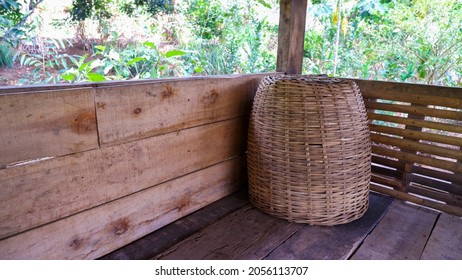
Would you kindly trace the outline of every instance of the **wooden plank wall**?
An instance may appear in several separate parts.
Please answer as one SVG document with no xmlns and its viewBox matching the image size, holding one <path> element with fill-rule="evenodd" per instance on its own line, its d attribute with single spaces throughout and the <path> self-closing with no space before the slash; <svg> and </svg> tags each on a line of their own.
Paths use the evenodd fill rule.
<svg viewBox="0 0 462 280">
<path fill-rule="evenodd" d="M 64 86 L 13 88 L 0 89 L 0 259 L 90 259 L 102 256 L 215 201 L 237 190 L 246 181 L 245 158 L 247 121 L 253 95 L 263 75 L 249 75 L 157 80 L 123 83 L 111 83 Z"/>
<path fill-rule="evenodd" d="M 373 170 L 371 188 L 377 191 L 419 204 L 462 216 L 462 88 L 456 88 L 411 84 L 387 82 L 356 80 L 362 92 L 370 121 L 371 139 L 373 143 L 372 172 Z"/>
</svg>

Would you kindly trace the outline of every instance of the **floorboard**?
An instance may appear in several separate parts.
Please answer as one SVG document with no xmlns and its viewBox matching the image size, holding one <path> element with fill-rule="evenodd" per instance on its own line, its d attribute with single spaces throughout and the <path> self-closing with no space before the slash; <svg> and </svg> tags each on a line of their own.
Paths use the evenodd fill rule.
<svg viewBox="0 0 462 280">
<path fill-rule="evenodd" d="M 248 205 L 232 213 L 216 223 L 195 234 L 169 249 L 165 252 L 156 257 L 156 259 L 183 260 L 192 260 L 218 259 L 222 260 L 245 259 L 261 259 L 296 232 L 302 225 L 290 223 L 284 220 L 272 217 L 258 210 L 250 205 Z"/>
<path fill-rule="evenodd" d="M 409 204 L 402 201 L 395 201 L 391 206 L 386 214 L 370 235 L 365 240 L 353 256 L 352 259 L 360 260 L 362 259 L 371 260 L 390 260 L 388 259 L 399 260 L 410 259 L 415 260 L 419 259 L 423 251 L 438 216 L 438 212 L 414 205 Z"/>
<path fill-rule="evenodd" d="M 135 260 L 150 259 L 172 246 L 232 212 L 248 204 L 246 193 L 240 192 L 224 198 L 197 211 L 136 241 L 109 254 L 101 258 L 107 260 Z"/>
<path fill-rule="evenodd" d="M 444 213 L 442 213 L 439 218 L 437 223 L 427 244 L 421 258 L 428 260 L 462 260 L 462 218 Z"/>
<path fill-rule="evenodd" d="M 227 197 L 212 204 L 104 257 L 101 259 L 179 259 L 183 260 L 194 259 L 279 259 L 283 260 L 298 259 L 314 259 L 318 260 L 333 259 L 371 259 L 375 260 L 390 259 L 462 259 L 462 218 L 442 213 L 400 201 L 388 196 L 371 192 L 369 209 L 363 217 L 348 224 L 329 227 L 313 226 L 290 223 L 284 220 L 275 218 L 260 211 L 250 205 L 245 191 Z"/>
<path fill-rule="evenodd" d="M 266 259 L 300 259 L 309 260 L 346 259 L 350 256 L 368 234 L 383 216 L 387 209 L 394 199 L 387 196 L 371 193 L 370 198 L 370 205 L 368 210 L 362 218 L 347 224 L 329 227 L 321 226 L 312 226 L 306 225 L 272 252 Z"/>
</svg>

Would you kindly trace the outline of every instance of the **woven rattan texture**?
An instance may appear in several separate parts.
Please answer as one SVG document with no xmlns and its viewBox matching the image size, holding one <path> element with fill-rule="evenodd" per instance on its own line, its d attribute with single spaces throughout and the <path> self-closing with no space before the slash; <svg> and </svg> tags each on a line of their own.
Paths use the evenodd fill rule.
<svg viewBox="0 0 462 280">
<path fill-rule="evenodd" d="M 306 223 L 314 225 L 333 225 L 347 223 L 361 217 L 368 208 L 368 196 L 371 173 L 371 146 L 365 106 L 358 87 L 353 81 L 317 76 L 268 76 L 263 79 L 257 91 L 252 109 L 249 127 L 248 148 L 249 194 L 251 203 L 261 210 L 274 216 L 298 223 Z"/>
</svg>

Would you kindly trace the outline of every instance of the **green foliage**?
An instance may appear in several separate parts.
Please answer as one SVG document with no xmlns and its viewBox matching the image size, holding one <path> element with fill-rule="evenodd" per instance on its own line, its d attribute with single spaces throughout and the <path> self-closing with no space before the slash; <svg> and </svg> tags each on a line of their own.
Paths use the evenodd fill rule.
<svg viewBox="0 0 462 280">
<path fill-rule="evenodd" d="M 21 11 L 21 3 L 19 3 L 15 0 L 2 0 L 0 3 L 0 20 L 2 24 L 1 26 L 5 26 L 5 24 L 11 25 L 18 24 L 21 20 L 23 15 Z"/>
<path fill-rule="evenodd" d="M 31 0 L 26 3 L 28 4 L 23 6 L 18 0 L 1 0 L 0 5 L 0 67 L 11 67 L 13 64 L 18 54 L 15 50 L 23 39 L 36 27 L 35 25 L 26 21 L 32 13 L 43 0 Z"/>
<path fill-rule="evenodd" d="M 162 13 L 167 13 L 165 14 L 172 13 L 174 10 L 174 1 L 172 0 L 134 0 L 134 4 L 138 7 L 142 7 L 150 14 L 154 16 L 155 16 Z"/>
<path fill-rule="evenodd" d="M 223 30 L 225 27 L 224 23 L 226 15 L 219 0 L 213 0 L 209 1 L 203 0 L 192 0 L 187 8 L 186 12 L 190 21 L 196 28 L 192 31 L 200 38 L 208 40 L 212 39 L 219 38 L 223 35 Z"/>
<path fill-rule="evenodd" d="M 186 55 L 186 52 L 179 50 L 171 50 L 165 53 L 159 52 L 156 46 L 153 42 L 145 42 L 141 44 L 127 46 L 121 50 L 109 45 L 105 46 L 99 45 L 95 47 L 96 51 L 91 60 L 87 60 L 87 56 L 83 56 L 78 60 L 72 59 L 74 66 L 69 69 L 62 75 L 62 79 L 69 82 L 79 82 L 86 81 L 97 82 L 109 80 L 143 79 L 165 77 L 174 75 L 185 74 L 183 73 L 178 73 L 178 64 L 182 64 L 178 58 Z"/>
<path fill-rule="evenodd" d="M 96 39 L 87 40 L 86 36 L 78 36 L 89 50 L 88 55 L 78 56 L 65 54 L 60 42 L 45 41 L 39 53 L 22 53 L 19 61 L 33 69 L 29 78 L 30 82 L 71 82 L 155 78 L 177 76 L 265 72 L 275 70 L 278 27 L 264 17 L 265 11 L 279 6 L 278 0 L 191 0 L 187 1 L 159 0 L 73 0 L 70 17 L 79 23 L 79 34 L 85 35 L 85 24 L 98 24 Z M 304 63 L 304 73 L 318 73 L 349 77 L 438 84 L 454 86 L 462 86 L 462 2 L 450 0 L 312 0 L 308 6 L 307 29 L 305 36 Z M 0 0 L 0 66 L 13 64 L 19 46 L 29 37 L 34 26 L 27 18 L 30 12 L 16 0 Z M 127 13 L 141 27 L 127 37 L 114 26 L 114 17 L 127 19 Z M 35 6 L 43 0 L 30 0 Z M 66 26 L 69 22 L 54 22 Z"/>
<path fill-rule="evenodd" d="M 21 9 L 21 4 L 14 0 L 2 0 L 0 3 L 0 67 L 12 67 L 16 54 L 14 51 L 14 47 L 18 37 L 22 35 L 23 31 L 18 28 L 17 26 L 20 22 L 23 16 Z"/>
<path fill-rule="evenodd" d="M 0 67 L 12 67 L 14 63 L 15 58 L 16 60 L 17 53 L 11 45 L 6 43 L 0 43 Z"/>
<path fill-rule="evenodd" d="M 364 19 L 367 19 L 376 20 L 380 19 L 380 16 L 386 13 L 386 11 L 385 7 L 382 3 L 381 0 L 361 0 L 354 6 L 354 10 L 353 12 L 357 13 L 358 16 Z"/>
<path fill-rule="evenodd" d="M 111 17 L 111 14 L 109 12 L 109 8 L 110 0 L 73 0 L 72 5 L 70 12 L 71 19 L 75 21 L 79 21 L 94 17 L 98 19 L 106 19 Z"/>
<path fill-rule="evenodd" d="M 276 59 L 277 26 L 271 25 L 266 19 L 259 16 L 262 9 L 270 9 L 276 5 L 276 0 L 229 0 L 202 0 L 182 1 L 176 6 L 172 0 L 151 0 L 147 1 L 135 0 L 74 0 L 71 10 L 71 19 L 79 22 L 79 38 L 84 42 L 86 41 L 84 20 L 90 19 L 97 22 L 100 36 L 98 43 L 85 44 L 92 51 L 83 56 L 66 56 L 60 53 L 54 57 L 48 52 L 54 52 L 50 47 L 42 54 L 22 54 L 21 64 L 34 68 L 28 78 L 32 83 L 47 82 L 73 82 L 155 78 L 177 76 L 244 73 L 274 71 Z M 174 27 L 160 22 L 150 25 L 147 31 L 152 34 L 157 34 L 162 27 L 162 33 L 169 34 L 169 47 L 159 50 L 156 43 L 149 41 L 142 43 L 121 43 L 118 39 L 118 34 L 111 25 L 111 16 L 118 15 L 122 12 L 134 17 L 143 17 L 169 14 L 165 19 L 175 23 Z M 109 34 L 113 35 L 111 42 L 107 40 Z"/>
<path fill-rule="evenodd" d="M 340 37 L 337 75 L 347 77 L 357 77 L 369 79 L 378 79 L 436 84 L 456 86 L 460 85 L 460 65 L 462 61 L 462 48 L 456 46 L 462 45 L 462 5 L 459 1 L 441 0 L 417 0 L 413 1 L 401 0 L 365 0 L 353 1 L 344 0 L 345 6 L 340 16 L 347 19 L 347 32 Z M 316 27 L 308 30 L 305 36 L 305 56 L 304 71 L 310 73 L 333 73 L 332 53 L 333 47 L 335 26 L 331 20 L 337 0 L 333 1 L 325 1 L 310 8 L 312 14 L 316 15 Z M 332 7 L 332 14 L 326 14 L 328 7 Z"/>
<path fill-rule="evenodd" d="M 120 1 L 106 0 L 73 0 L 70 12 L 71 20 L 75 21 L 79 21 L 91 18 L 100 20 L 109 19 L 112 15 L 110 11 L 111 7 L 115 6 L 117 10 L 132 16 L 140 9 L 154 16 L 164 13 L 168 14 L 174 11 L 174 0 L 124 0 Z"/>
<path fill-rule="evenodd" d="M 17 0 L 1 0 L 0 5 L 0 41 L 10 41 L 24 35 L 34 27 L 25 21 L 28 19 L 28 18 L 37 7 L 41 3 L 45 0 L 31 0 L 27 2 L 27 5 L 22 6 L 22 3 Z"/>
<path fill-rule="evenodd" d="M 67 45 L 71 45 L 70 41 L 50 39 L 46 39 L 45 41 L 35 42 L 31 40 L 29 43 L 35 47 L 35 52 L 27 52 L 20 54 L 20 64 L 23 66 L 34 68 L 26 78 L 21 81 L 21 83 L 33 84 L 54 83 L 58 83 L 61 79 L 61 74 L 65 72 L 68 67 L 68 61 L 74 58 L 66 54 L 60 53 L 65 49 Z"/>
<path fill-rule="evenodd" d="M 97 82 L 98 81 L 103 81 L 108 79 L 104 78 L 101 78 L 102 75 L 93 71 L 94 69 L 99 67 L 102 65 L 100 60 L 96 60 L 86 61 L 88 55 L 84 55 L 79 58 L 77 57 L 71 57 L 70 59 L 73 64 L 73 67 L 69 68 L 62 74 L 61 78 L 68 82 L 76 82 L 93 81 Z"/>
<path fill-rule="evenodd" d="M 277 31 L 264 19 L 259 19 L 256 15 L 256 9 L 272 7 L 269 1 L 254 1 L 253 6 L 249 1 L 245 7 L 241 1 L 227 1 L 225 6 L 224 1 L 216 0 L 209 1 L 201 0 L 194 0 L 189 2 L 185 13 L 194 33 L 197 38 L 195 42 L 191 43 L 188 47 L 193 49 L 194 58 L 201 66 L 205 74 L 227 74 L 247 72 L 253 72 L 274 71 L 276 60 L 274 50 L 269 48 L 270 43 L 277 35 Z"/>
</svg>

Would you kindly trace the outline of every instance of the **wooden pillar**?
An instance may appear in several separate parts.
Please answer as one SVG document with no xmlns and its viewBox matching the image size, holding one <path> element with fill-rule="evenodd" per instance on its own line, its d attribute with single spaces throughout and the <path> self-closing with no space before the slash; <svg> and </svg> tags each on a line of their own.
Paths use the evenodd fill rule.
<svg viewBox="0 0 462 280">
<path fill-rule="evenodd" d="M 278 41 L 277 64 L 277 71 L 289 74 L 301 74 L 302 70 L 303 54 L 304 41 L 306 18 L 307 4 L 307 0 L 280 0 L 280 11 L 279 28 Z"/>
</svg>

